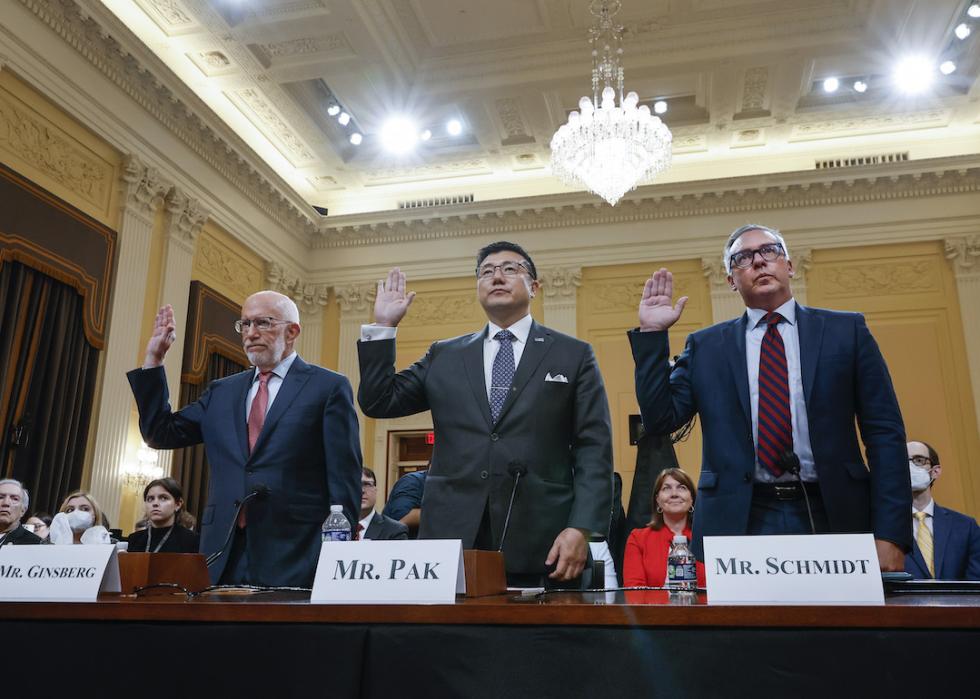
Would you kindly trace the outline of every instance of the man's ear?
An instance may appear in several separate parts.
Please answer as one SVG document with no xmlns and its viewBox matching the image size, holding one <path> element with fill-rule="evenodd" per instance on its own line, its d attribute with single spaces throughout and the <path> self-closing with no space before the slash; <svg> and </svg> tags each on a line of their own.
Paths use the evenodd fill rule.
<svg viewBox="0 0 980 699">
<path fill-rule="evenodd" d="M 737 291 L 737 288 L 733 277 L 730 273 L 727 277 L 727 280 L 729 284 L 732 291 Z"/>
</svg>

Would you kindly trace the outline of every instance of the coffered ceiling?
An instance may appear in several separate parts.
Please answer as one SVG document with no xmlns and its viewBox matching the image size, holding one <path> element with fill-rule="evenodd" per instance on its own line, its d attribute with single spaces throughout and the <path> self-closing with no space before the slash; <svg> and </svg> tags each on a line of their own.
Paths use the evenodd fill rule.
<svg viewBox="0 0 980 699">
<path fill-rule="evenodd" d="M 482 201 L 566 192 L 548 169 L 550 137 L 590 87 L 588 0 L 101 0 L 110 10 L 308 203 L 323 208 L 330 217 L 450 201 Z M 974 35 L 960 41 L 953 30 L 966 16 L 967 0 L 624 0 L 618 18 L 625 27 L 625 84 L 645 101 L 664 98 L 670 107 L 664 118 L 674 135 L 674 166 L 658 180 L 675 182 L 846 165 L 861 158 L 917 159 L 976 153 L 980 148 L 979 20 Z M 958 68 L 918 97 L 902 97 L 891 84 L 891 72 L 901 56 L 918 52 L 933 60 L 953 56 Z M 380 147 L 379 131 L 386 118 L 405 114 L 433 136 L 405 156 L 393 156 Z M 344 127 L 327 110 L 335 102 L 352 117 Z M 834 93 L 823 92 L 822 80 L 838 76 L 842 86 Z M 444 126 L 451 118 L 462 122 L 462 133 L 451 137 Z M 856 78 L 869 84 L 864 94 L 851 89 Z M 364 141 L 355 147 L 348 138 L 357 131 Z"/>
</svg>

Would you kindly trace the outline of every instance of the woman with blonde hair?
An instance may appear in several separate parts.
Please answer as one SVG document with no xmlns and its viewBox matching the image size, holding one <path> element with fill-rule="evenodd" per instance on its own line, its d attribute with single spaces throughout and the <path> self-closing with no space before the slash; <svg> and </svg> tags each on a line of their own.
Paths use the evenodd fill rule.
<svg viewBox="0 0 980 699">
<path fill-rule="evenodd" d="M 111 543 L 107 530 L 103 525 L 103 515 L 99 504 L 91 494 L 82 490 L 77 490 L 67 496 L 52 521 L 50 529 L 51 543 L 62 544 L 101 543 Z"/>
</svg>

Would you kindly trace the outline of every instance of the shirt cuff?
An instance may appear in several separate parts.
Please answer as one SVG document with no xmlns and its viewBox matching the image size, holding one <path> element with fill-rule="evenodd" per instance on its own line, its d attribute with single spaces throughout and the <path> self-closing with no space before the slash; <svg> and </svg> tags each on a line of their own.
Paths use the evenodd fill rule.
<svg viewBox="0 0 980 699">
<path fill-rule="evenodd" d="M 396 338 L 397 327 L 380 326 L 373 324 L 366 324 L 361 326 L 360 335 L 360 341 L 365 342 L 380 340 L 390 340 Z"/>
</svg>

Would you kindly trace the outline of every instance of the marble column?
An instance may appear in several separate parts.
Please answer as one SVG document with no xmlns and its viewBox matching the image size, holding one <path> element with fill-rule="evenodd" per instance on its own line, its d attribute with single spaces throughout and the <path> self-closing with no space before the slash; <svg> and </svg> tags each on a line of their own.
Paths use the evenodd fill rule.
<svg viewBox="0 0 980 699">
<path fill-rule="evenodd" d="M 325 308 L 329 300 L 329 286 L 325 284 L 317 284 L 305 283 L 291 296 L 297 304 L 300 314 L 302 331 L 298 341 L 298 350 L 307 362 L 320 365 L 323 343 L 323 324 Z"/>
<path fill-rule="evenodd" d="M 812 265 L 812 249 L 808 248 L 793 248 L 791 251 L 794 274 L 791 285 L 794 298 L 800 305 L 808 305 L 807 288 L 807 274 Z"/>
<path fill-rule="evenodd" d="M 968 363 L 977 418 L 978 430 L 980 430 L 980 314 L 977 310 L 980 306 L 980 235 L 969 235 L 948 238 L 944 240 L 945 255 L 952 265 L 956 282 Z"/>
<path fill-rule="evenodd" d="M 359 368 L 356 345 L 359 338 L 361 325 L 370 322 L 377 286 L 377 282 L 371 281 L 336 286 L 334 290 L 341 311 L 340 320 L 338 363 L 338 370 L 350 379 L 355 397 L 355 405 L 361 425 L 360 433 L 362 453 L 366 453 L 364 423 L 365 417 L 361 412 L 356 400 L 359 381 Z"/>
<path fill-rule="evenodd" d="M 581 267 L 557 267 L 544 270 L 540 275 L 540 279 L 542 286 L 544 313 L 543 323 L 548 327 L 572 336 L 576 336 L 577 326 L 577 292 L 581 284 Z"/>
<path fill-rule="evenodd" d="M 744 304 L 738 292 L 733 290 L 727 279 L 728 275 L 721 260 L 715 257 L 702 257 L 702 269 L 705 277 L 709 280 L 712 311 L 712 322 L 715 323 L 736 318 L 744 312 Z"/>
<path fill-rule="evenodd" d="M 107 346 L 105 352 L 105 369 L 101 388 L 90 482 L 90 489 L 112 523 L 118 522 L 121 493 L 121 471 L 126 452 L 130 418 L 134 403 L 125 372 L 137 366 L 141 355 L 140 336 L 153 226 L 156 210 L 168 189 L 157 171 L 148 167 L 134 154 L 125 160 L 123 175 L 122 215 L 118 240 L 119 248 Z"/>
</svg>

